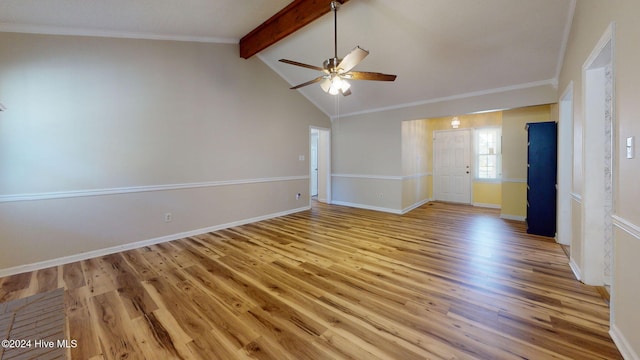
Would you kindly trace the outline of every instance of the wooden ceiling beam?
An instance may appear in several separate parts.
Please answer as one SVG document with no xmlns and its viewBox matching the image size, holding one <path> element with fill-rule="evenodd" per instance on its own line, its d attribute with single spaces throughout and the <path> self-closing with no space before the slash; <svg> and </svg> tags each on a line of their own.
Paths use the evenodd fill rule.
<svg viewBox="0 0 640 360">
<path fill-rule="evenodd" d="M 240 47 L 240 57 L 247 59 L 291 34 L 325 14 L 331 11 L 330 0 L 295 0 L 242 38 L 239 43 Z M 349 0 L 336 0 L 343 5 Z"/>
</svg>

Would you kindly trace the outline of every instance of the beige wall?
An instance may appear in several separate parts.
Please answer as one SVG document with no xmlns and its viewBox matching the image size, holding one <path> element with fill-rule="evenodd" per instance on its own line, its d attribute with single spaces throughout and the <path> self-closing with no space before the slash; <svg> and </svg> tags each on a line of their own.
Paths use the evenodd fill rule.
<svg viewBox="0 0 640 360">
<path fill-rule="evenodd" d="M 640 323 L 637 306 L 640 302 L 640 287 L 638 283 L 640 276 L 640 264 L 637 260 L 640 249 L 639 245 L 640 239 L 640 188 L 637 183 L 640 178 L 640 166 L 637 150 L 635 159 L 625 159 L 624 139 L 630 136 L 640 137 L 640 121 L 637 120 L 640 113 L 639 91 L 640 77 L 640 48 L 637 43 L 640 26 L 636 16 L 640 11 L 640 2 L 617 0 L 608 1 L 590 0 L 578 0 L 564 62 L 559 81 L 559 88 L 562 92 L 572 81 L 574 92 L 574 151 L 581 155 L 584 145 L 582 139 L 584 123 L 584 103 L 582 73 L 582 66 L 585 62 L 611 22 L 615 22 L 614 47 L 614 165 L 613 171 L 614 185 L 614 264 L 611 311 L 612 315 L 612 336 L 627 359 L 640 359 Z M 574 168 L 574 179 L 580 179 L 583 169 L 578 162 Z M 580 195 L 582 184 L 574 182 L 574 191 Z M 583 178 L 584 183 L 588 182 L 590 178 Z M 574 217 L 574 222 L 580 221 Z"/>
<path fill-rule="evenodd" d="M 417 182 L 404 175 L 402 152 L 402 122 L 418 119 L 430 119 L 440 117 L 449 117 L 447 125 L 450 129 L 450 116 L 494 109 L 513 108 L 557 102 L 557 91 L 552 85 L 539 85 L 532 87 L 500 91 L 492 91 L 436 101 L 383 111 L 335 118 L 332 123 L 332 130 L 333 202 L 341 204 L 394 212 L 402 212 L 408 210 L 407 205 L 422 195 L 415 196 L 415 188 L 422 189 L 425 185 L 429 190 L 427 197 L 432 198 L 432 180 L 430 176 Z M 426 161 L 428 170 L 432 168 L 432 141 L 428 139 L 427 147 L 429 151 Z M 398 194 L 398 198 L 390 199 L 388 194 Z M 466 119 L 462 116 L 463 126 Z"/>
<path fill-rule="evenodd" d="M 0 97 L 7 110 L 0 114 L 0 251 L 0 271 L 16 272 L 26 265 L 82 255 L 108 248 L 125 247 L 140 242 L 167 239 L 180 234 L 302 209 L 308 206 L 309 176 L 309 126 L 330 127 L 329 119 L 256 58 L 248 60 L 239 59 L 237 45 L 124 39 L 54 36 L 0 33 Z M 172 222 L 163 221 L 167 211 L 173 214 Z M 296 192 L 303 194 L 300 200 L 295 199 Z"/>
<path fill-rule="evenodd" d="M 401 123 L 384 117 L 376 117 L 365 121 L 355 118 L 337 119 L 332 122 L 332 202 L 336 204 L 355 206 L 385 211 L 399 212 L 401 208 L 402 197 L 402 166 Z"/>
<path fill-rule="evenodd" d="M 526 215 L 527 148 L 527 132 L 524 125 L 532 122 L 555 121 L 551 114 L 552 105 L 541 105 L 507 110 L 503 112 L 502 136 L 503 138 L 502 156 L 503 162 L 502 205 L 501 216 L 505 218 L 514 219 L 524 219 Z"/>
</svg>

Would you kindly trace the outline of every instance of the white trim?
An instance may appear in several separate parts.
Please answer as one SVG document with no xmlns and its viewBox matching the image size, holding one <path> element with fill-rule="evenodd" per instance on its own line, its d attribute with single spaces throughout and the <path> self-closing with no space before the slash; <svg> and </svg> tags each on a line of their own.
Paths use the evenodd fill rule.
<svg viewBox="0 0 640 360">
<path fill-rule="evenodd" d="M 261 183 L 298 180 L 304 180 L 309 179 L 309 175 L 303 176 L 294 176 L 266 178 L 247 179 L 190 183 L 158 185 L 112 188 L 100 189 L 78 190 L 54 192 L 5 195 L 0 195 L 0 203 L 11 202 L 41 200 L 82 197 L 112 195 L 117 195 L 131 193 L 158 191 L 164 191 L 188 189 L 211 187 Z"/>
<path fill-rule="evenodd" d="M 582 203 L 582 198 L 581 194 L 575 193 L 576 192 L 571 192 L 570 195 L 572 199 L 578 202 Z"/>
<path fill-rule="evenodd" d="M 503 182 L 501 178 L 492 179 L 486 178 L 475 178 L 475 176 L 472 180 L 473 183 L 481 183 L 496 184 L 500 184 Z"/>
<path fill-rule="evenodd" d="M 630 235 L 634 237 L 638 240 L 640 240 L 640 227 L 623 218 L 616 215 L 612 215 L 613 225 L 618 228 L 626 232 Z"/>
<path fill-rule="evenodd" d="M 640 356 L 635 352 L 633 348 L 629 342 L 620 330 L 616 325 L 617 324 L 612 324 L 610 328 L 609 333 L 611 337 L 624 359 L 629 360 L 640 360 Z"/>
<path fill-rule="evenodd" d="M 525 177 L 524 179 L 520 178 L 502 178 L 502 182 L 521 183 L 527 183 L 527 179 Z"/>
<path fill-rule="evenodd" d="M 303 211 L 309 210 L 311 206 L 302 207 L 281 212 L 264 215 L 252 218 L 244 219 L 232 222 L 179 233 L 115 246 L 107 248 L 90 251 L 35 263 L 0 269 L 0 278 L 26 272 L 34 271 L 51 267 L 89 259 L 143 247 L 207 233 L 242 225 L 287 215 Z"/>
<path fill-rule="evenodd" d="M 333 205 L 337 205 L 357 208 L 377 211 L 396 214 L 401 215 L 403 210 L 394 209 L 382 207 L 372 206 L 364 204 L 353 203 L 349 202 L 339 201 L 334 200 L 332 203 Z"/>
<path fill-rule="evenodd" d="M 558 148 L 557 157 L 558 164 L 557 171 L 557 194 L 556 198 L 557 214 L 557 232 L 556 241 L 561 244 L 570 246 L 573 235 L 572 222 L 572 211 L 570 191 L 572 187 L 572 178 L 574 151 L 573 133 L 574 119 L 574 106 L 573 95 L 574 84 L 572 79 L 562 93 L 558 101 L 558 111 L 557 144 Z"/>
<path fill-rule="evenodd" d="M 605 31 L 592 51 L 587 59 L 584 63 L 582 67 L 583 73 L 591 68 L 593 64 L 603 51 L 607 44 L 611 42 L 613 47 L 613 42 L 614 36 L 614 29 L 615 25 L 612 21 L 607 27 Z M 613 59 L 610 60 L 613 62 Z"/>
<path fill-rule="evenodd" d="M 581 281 L 582 280 L 581 271 L 579 267 L 572 256 L 569 260 L 569 265 L 577 280 Z"/>
<path fill-rule="evenodd" d="M 348 178 L 371 179 L 380 180 L 402 180 L 405 178 L 402 176 L 398 176 L 376 175 L 354 174 L 334 174 L 336 173 L 330 175 L 333 177 Z"/>
<path fill-rule="evenodd" d="M 413 204 L 401 210 L 401 214 L 405 214 L 427 203 L 433 200 L 429 198 L 428 198 Z"/>
<path fill-rule="evenodd" d="M 583 64 L 581 73 L 583 101 L 581 105 L 583 117 L 581 158 L 582 162 L 581 177 L 583 181 L 582 192 L 584 205 L 581 212 L 581 262 L 585 269 L 582 281 L 589 285 L 601 285 L 605 284 L 604 276 L 613 265 L 606 255 L 613 253 L 611 235 L 607 231 L 612 224 L 607 222 L 612 219 L 600 214 L 600 210 L 613 206 L 607 202 L 607 196 L 601 197 L 594 195 L 605 190 L 611 195 L 612 187 L 607 187 L 607 182 L 603 177 L 608 166 L 612 166 L 615 161 L 615 153 L 612 148 L 607 149 L 606 133 L 605 126 L 610 126 L 609 130 L 614 131 L 613 124 L 607 124 L 607 112 L 605 108 L 607 104 L 606 90 L 602 94 L 599 88 L 606 89 L 606 80 L 605 71 L 607 64 L 611 66 L 612 74 L 615 72 L 614 45 L 615 23 L 611 21 Z M 602 162 L 595 165 L 587 161 L 594 148 L 589 145 L 593 142 L 603 140 L 601 153 L 592 155 L 602 156 Z M 612 75 L 611 84 L 611 116 L 615 118 L 615 76 Z M 596 175 L 601 180 L 591 181 L 585 180 Z M 615 187 L 615 179 L 613 178 L 611 186 Z M 611 167 L 613 177 L 615 172 Z"/>
<path fill-rule="evenodd" d="M 523 221 L 527 220 L 525 216 L 521 216 L 506 214 L 502 214 L 501 213 L 500 218 L 508 220 Z"/>
<path fill-rule="evenodd" d="M 497 204 L 481 203 L 474 202 L 473 201 L 472 206 L 479 207 L 497 209 L 501 209 L 501 205 Z"/>
<path fill-rule="evenodd" d="M 498 93 L 524 89 L 531 88 L 539 86 L 550 85 L 557 89 L 557 79 L 550 79 L 539 81 L 491 89 L 466 93 L 450 96 L 437 98 L 390 106 L 359 111 L 337 115 L 331 115 L 331 122 L 339 117 L 347 117 L 380 112 L 400 109 L 454 100 L 457 100 Z"/>
<path fill-rule="evenodd" d="M 398 180 L 402 181 L 406 180 L 426 177 L 434 175 L 430 171 L 425 173 L 421 173 L 417 174 L 400 176 L 386 175 L 377 175 L 355 174 L 331 174 L 332 177 L 345 178 L 373 179 L 376 180 Z"/>
<path fill-rule="evenodd" d="M 158 40 L 180 41 L 193 42 L 213 43 L 226 44 L 238 44 L 239 39 L 235 38 L 229 38 L 202 36 L 186 36 L 162 34 L 150 33 L 139 33 L 133 32 L 87 29 L 68 27 L 17 24 L 15 23 L 0 23 L 0 32 L 26 33 L 33 34 L 55 35 L 80 36 L 135 39 Z"/>
<path fill-rule="evenodd" d="M 408 175 L 402 176 L 402 180 L 406 180 L 420 178 L 425 177 L 432 176 L 432 174 L 431 172 L 428 172 L 424 173 L 420 173 L 412 175 Z"/>
<path fill-rule="evenodd" d="M 318 131 L 318 151 L 317 156 L 320 156 L 320 136 L 321 132 L 326 132 L 327 136 L 326 142 L 329 146 L 326 146 L 324 155 L 327 160 L 326 172 L 325 177 L 326 187 L 325 185 L 326 198 L 318 198 L 319 201 L 329 204 L 331 203 L 332 195 L 332 182 L 331 175 L 332 163 L 331 158 L 331 129 L 329 128 L 319 127 L 311 125 L 309 128 L 309 153 L 308 157 L 309 171 L 309 190 L 311 187 L 311 170 L 310 166 L 311 162 L 311 140 L 310 142 L 311 131 L 314 130 Z M 318 173 L 318 184 L 319 180 L 320 173 Z"/>
</svg>

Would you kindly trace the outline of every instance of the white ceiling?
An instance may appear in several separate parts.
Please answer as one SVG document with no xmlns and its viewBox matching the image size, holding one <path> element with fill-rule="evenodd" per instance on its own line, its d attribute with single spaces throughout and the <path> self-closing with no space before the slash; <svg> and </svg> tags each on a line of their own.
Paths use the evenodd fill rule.
<svg viewBox="0 0 640 360">
<path fill-rule="evenodd" d="M 338 11 L 338 56 L 342 57 L 357 45 L 371 52 L 354 70 L 379 72 L 398 75 L 396 82 L 352 81 L 352 95 L 345 97 L 328 95 L 316 84 L 298 90 L 329 116 L 350 114 L 493 91 L 498 89 L 526 87 L 542 83 L 555 83 L 558 75 L 575 0 L 351 0 Z M 0 0 L 0 31 L 8 31 L 168 39 L 233 43 L 288 4 L 290 0 L 18 0 Z M 285 58 L 319 66 L 324 60 L 333 56 L 333 14 L 328 13 L 316 21 L 260 53 L 258 57 L 291 84 L 296 85 L 321 75 L 316 71 L 280 63 L 278 59 Z"/>
</svg>

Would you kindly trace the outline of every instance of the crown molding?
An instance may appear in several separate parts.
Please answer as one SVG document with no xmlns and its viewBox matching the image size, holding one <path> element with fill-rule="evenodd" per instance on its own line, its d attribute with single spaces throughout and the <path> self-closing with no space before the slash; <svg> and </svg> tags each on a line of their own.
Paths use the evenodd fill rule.
<svg viewBox="0 0 640 360">
<path fill-rule="evenodd" d="M 102 37 L 111 38 L 139 39 L 150 40 L 164 40 L 173 41 L 196 42 L 226 44 L 238 44 L 239 39 L 235 38 L 228 38 L 199 36 L 158 34 L 154 33 L 144 33 L 120 31 L 87 29 L 70 27 L 62 27 L 34 25 L 10 23 L 0 23 L 0 32 L 26 33 L 31 34 L 56 35 L 77 36 Z"/>
</svg>

